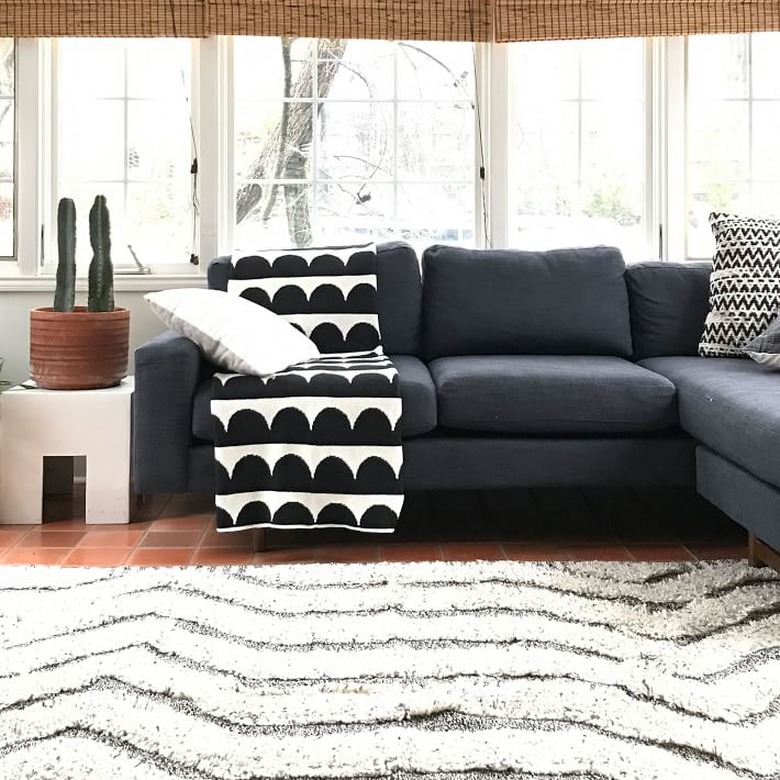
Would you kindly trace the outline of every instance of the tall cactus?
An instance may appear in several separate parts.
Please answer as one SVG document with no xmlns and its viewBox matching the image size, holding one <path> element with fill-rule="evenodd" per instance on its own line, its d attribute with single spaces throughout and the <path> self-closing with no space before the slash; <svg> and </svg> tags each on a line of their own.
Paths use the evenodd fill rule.
<svg viewBox="0 0 780 780">
<path fill-rule="evenodd" d="M 113 269 L 110 256 L 111 247 L 109 214 L 104 196 L 98 194 L 90 211 L 89 218 L 90 241 L 93 251 L 93 255 L 89 268 L 88 310 L 92 312 L 114 311 Z"/>
<path fill-rule="evenodd" d="M 69 198 L 63 198 L 59 201 L 57 218 L 58 230 L 58 261 L 54 302 L 53 310 L 61 312 L 68 312 L 73 311 L 75 300 L 76 261 L 75 257 L 76 239 L 76 210 L 74 201 Z"/>
</svg>

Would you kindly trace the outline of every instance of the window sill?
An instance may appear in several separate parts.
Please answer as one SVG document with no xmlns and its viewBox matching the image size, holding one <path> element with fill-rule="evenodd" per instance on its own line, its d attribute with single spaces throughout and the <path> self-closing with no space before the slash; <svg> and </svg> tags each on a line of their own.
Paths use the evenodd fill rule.
<svg viewBox="0 0 780 780">
<path fill-rule="evenodd" d="M 186 287 L 205 287 L 207 283 L 205 276 L 189 274 L 150 274 L 146 275 L 136 274 L 123 275 L 115 273 L 114 280 L 114 287 L 116 292 L 146 292 Z M 0 292 L 54 292 L 54 276 L 9 276 L 0 278 Z M 87 292 L 87 278 L 77 279 L 76 288 L 77 293 Z"/>
</svg>

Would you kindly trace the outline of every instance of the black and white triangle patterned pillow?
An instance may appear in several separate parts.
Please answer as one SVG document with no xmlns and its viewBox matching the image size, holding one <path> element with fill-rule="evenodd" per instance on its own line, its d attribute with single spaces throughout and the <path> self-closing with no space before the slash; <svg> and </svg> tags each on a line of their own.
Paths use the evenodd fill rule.
<svg viewBox="0 0 780 780">
<path fill-rule="evenodd" d="M 381 341 L 376 304 L 377 279 L 376 272 L 376 246 L 371 243 L 365 245 L 295 249 L 261 250 L 249 253 L 234 253 L 231 259 L 231 273 L 227 288 L 228 292 L 242 296 L 279 314 L 309 337 L 322 353 L 367 351 L 380 347 Z"/>
<path fill-rule="evenodd" d="M 707 357 L 745 357 L 744 346 L 762 332 L 777 314 L 780 306 L 780 222 L 775 220 L 744 217 L 712 212 L 709 219 L 716 242 L 710 286 L 710 308 L 699 347 L 699 355 Z"/>
</svg>

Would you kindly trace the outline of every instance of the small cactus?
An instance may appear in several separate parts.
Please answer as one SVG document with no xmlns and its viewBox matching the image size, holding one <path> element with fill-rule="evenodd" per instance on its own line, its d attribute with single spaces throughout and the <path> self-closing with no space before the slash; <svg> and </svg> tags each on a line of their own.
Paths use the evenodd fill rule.
<svg viewBox="0 0 780 780">
<path fill-rule="evenodd" d="M 54 302 L 53 310 L 61 312 L 68 312 L 73 311 L 75 300 L 76 261 L 75 257 L 76 239 L 76 210 L 74 201 L 69 198 L 63 198 L 59 201 L 57 218 L 58 230 L 58 261 Z"/>
<path fill-rule="evenodd" d="M 89 266 L 88 289 L 88 310 L 92 312 L 105 312 L 114 310 L 113 268 L 110 256 L 111 247 L 109 214 L 104 196 L 98 194 L 90 211 L 89 220 L 90 241 L 93 251 L 93 256 Z"/>
</svg>

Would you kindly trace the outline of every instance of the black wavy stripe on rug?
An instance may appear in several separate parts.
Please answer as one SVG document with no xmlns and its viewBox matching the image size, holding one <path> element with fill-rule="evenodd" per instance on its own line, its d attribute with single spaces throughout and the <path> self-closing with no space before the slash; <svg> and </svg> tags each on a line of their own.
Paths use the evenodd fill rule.
<svg viewBox="0 0 780 780">
<path fill-rule="evenodd" d="M 0 778 L 397 778 L 401 780 L 558 778 L 779 778 L 780 767 L 780 577 L 738 562 L 695 564 L 477 562 L 174 569 L 60 569 L 53 567 L 0 568 Z"/>
</svg>

